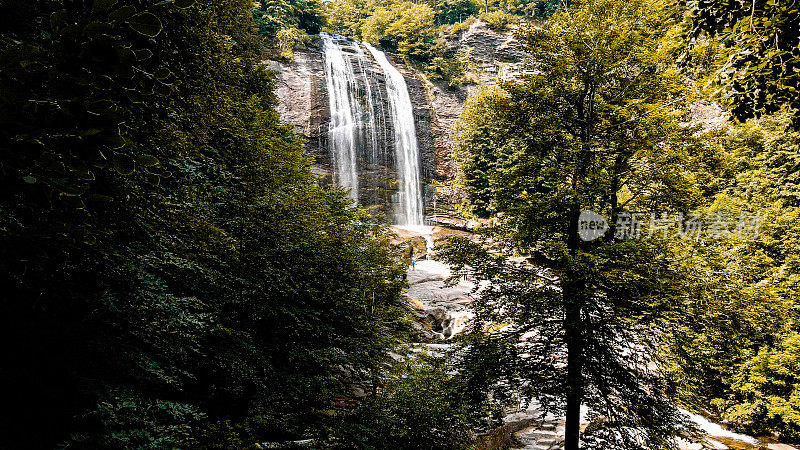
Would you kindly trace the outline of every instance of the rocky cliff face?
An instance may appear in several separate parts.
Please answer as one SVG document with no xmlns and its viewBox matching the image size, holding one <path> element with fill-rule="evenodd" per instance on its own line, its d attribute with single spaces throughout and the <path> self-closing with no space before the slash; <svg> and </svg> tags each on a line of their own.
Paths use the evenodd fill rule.
<svg viewBox="0 0 800 450">
<path fill-rule="evenodd" d="M 276 94 L 281 102 L 277 108 L 282 120 L 295 126 L 297 133 L 305 138 L 305 150 L 316 157 L 315 172 L 321 176 L 323 184 L 331 184 L 333 180 L 333 158 L 330 151 L 329 138 L 329 128 L 331 121 L 325 69 L 325 55 L 321 40 L 315 40 L 307 49 L 295 52 L 295 59 L 291 62 L 266 61 L 267 66 L 276 73 Z M 361 158 L 369 160 L 360 162 L 359 185 L 363 185 L 366 189 L 359 189 L 359 199 L 363 205 L 375 207 L 388 215 L 392 213 L 386 206 L 397 193 L 397 181 L 394 159 L 394 133 L 386 91 L 386 77 L 376 61 L 369 59 L 354 59 L 359 55 L 351 54 L 357 88 L 354 97 L 355 101 L 362 103 L 370 101 L 365 95 L 370 88 L 373 92 L 373 96 L 384 99 L 373 106 L 375 125 L 378 129 L 378 146 L 360 145 Z M 421 163 L 422 178 L 425 185 L 436 173 L 436 158 L 431 130 L 431 113 L 424 84 L 414 71 L 397 59 L 390 57 L 392 63 L 405 78 L 412 103 Z M 425 203 L 430 203 L 430 195 Z"/>
<path fill-rule="evenodd" d="M 455 134 L 455 125 L 460 117 L 466 100 L 471 94 L 502 79 L 516 79 L 527 70 L 524 64 L 524 54 L 519 43 L 513 38 L 514 30 L 501 33 L 489 29 L 485 23 L 479 21 L 447 39 L 449 57 L 469 57 L 467 68 L 467 84 L 453 89 L 442 83 L 431 82 L 421 73 L 409 67 L 397 58 L 390 57 L 391 61 L 404 76 L 414 108 L 414 113 L 421 163 L 423 182 L 429 187 L 436 180 L 436 202 L 442 210 L 451 209 L 458 201 L 458 193 L 451 185 L 456 169 L 452 156 Z M 329 149 L 328 132 L 331 119 L 325 74 L 325 58 L 321 41 L 316 39 L 307 49 L 295 52 L 295 59 L 291 63 L 267 61 L 268 67 L 276 72 L 276 93 L 280 100 L 279 111 L 283 120 L 294 125 L 299 135 L 304 136 L 306 150 L 318 158 L 314 169 L 323 179 L 324 183 L 332 183 L 332 160 Z M 383 179 L 372 193 L 364 193 L 363 203 L 367 204 L 391 197 L 394 188 L 389 180 L 391 170 L 387 169 L 379 173 L 364 173 L 371 183 Z M 383 83 L 381 69 L 376 66 L 364 68 L 379 85 Z M 433 189 L 428 187 L 424 191 L 427 214 L 432 214 Z M 391 126 L 386 125 L 382 138 L 391 146 L 392 138 Z"/>
<path fill-rule="evenodd" d="M 459 203 L 459 194 L 451 183 L 456 173 L 456 165 L 452 157 L 455 141 L 456 125 L 463 111 L 464 104 L 469 96 L 482 89 L 495 84 L 500 80 L 517 80 L 530 71 L 525 62 L 525 55 L 520 43 L 514 38 L 515 28 L 502 33 L 491 30 L 484 22 L 477 21 L 463 31 L 448 38 L 448 55 L 452 58 L 467 58 L 466 82 L 462 87 L 452 88 L 442 82 L 426 82 L 431 112 L 433 146 L 437 161 L 436 176 L 440 183 L 437 193 L 437 203 L 442 211 L 451 210 Z"/>
<path fill-rule="evenodd" d="M 305 149 L 318 157 L 318 170 L 330 162 L 327 153 L 327 138 L 330 116 L 326 83 L 324 61 L 320 42 L 316 41 L 309 49 L 295 52 L 295 59 L 290 63 L 266 60 L 267 68 L 276 72 L 275 92 L 280 102 L 277 109 L 283 121 L 294 125 L 297 133 L 305 138 Z"/>
</svg>

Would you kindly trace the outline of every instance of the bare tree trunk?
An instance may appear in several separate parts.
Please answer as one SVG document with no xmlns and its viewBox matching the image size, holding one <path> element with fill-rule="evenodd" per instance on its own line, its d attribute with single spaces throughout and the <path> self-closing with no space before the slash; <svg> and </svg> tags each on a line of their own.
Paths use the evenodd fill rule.
<svg viewBox="0 0 800 450">
<path fill-rule="evenodd" d="M 565 450 L 578 450 L 580 439 L 580 409 L 583 398 L 583 386 L 584 338 L 581 314 L 583 306 L 584 287 L 583 274 L 574 270 L 568 270 L 562 281 L 563 297 L 565 308 L 564 325 L 567 350 L 566 408 L 565 429 Z M 573 208 L 572 219 L 569 227 L 569 237 L 567 243 L 571 254 L 575 257 L 580 244 L 578 240 L 578 220 L 581 208 L 576 204 Z"/>
<path fill-rule="evenodd" d="M 578 450 L 580 439 L 580 409 L 583 397 L 583 378 L 582 374 L 584 345 L 583 338 L 583 332 L 581 324 L 581 294 L 578 280 L 568 280 L 569 286 L 564 285 L 564 292 L 566 304 L 565 324 L 567 351 L 567 370 L 566 403 L 565 434 L 565 450 Z"/>
</svg>

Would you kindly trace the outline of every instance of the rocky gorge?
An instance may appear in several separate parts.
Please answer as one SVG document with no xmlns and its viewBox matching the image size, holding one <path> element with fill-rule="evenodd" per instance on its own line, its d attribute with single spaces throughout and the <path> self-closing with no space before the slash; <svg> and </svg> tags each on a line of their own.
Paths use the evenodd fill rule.
<svg viewBox="0 0 800 450">
<path fill-rule="evenodd" d="M 457 170 L 453 157 L 458 132 L 457 123 L 470 96 L 503 80 L 516 80 L 531 72 L 520 43 L 514 38 L 515 29 L 496 31 L 483 22 L 476 21 L 447 37 L 447 55 L 464 61 L 464 83 L 453 87 L 440 80 L 432 80 L 421 70 L 391 55 L 391 64 L 403 75 L 413 107 L 413 117 L 419 154 L 422 199 L 426 223 L 434 226 L 414 229 L 394 228 L 396 244 L 415 248 L 411 255 L 416 261 L 407 271 L 407 298 L 418 319 L 416 325 L 425 342 L 411 344 L 412 351 L 444 355 L 450 348 L 449 341 L 468 327 L 474 315 L 470 307 L 480 287 L 465 280 L 453 280 L 450 267 L 435 259 L 436 243 L 455 234 L 470 235 L 452 228 L 470 228 L 465 220 L 453 213 L 460 200 L 453 183 Z M 392 217 L 392 205 L 400 190 L 397 161 L 390 148 L 396 133 L 387 99 L 387 75 L 376 60 L 367 56 L 359 43 L 343 37 L 333 37 L 344 49 L 354 69 L 353 97 L 361 114 L 372 109 L 372 131 L 378 138 L 371 143 L 363 127 L 356 139 L 364 141 L 357 145 L 358 189 L 355 199 L 374 212 Z M 297 133 L 303 137 L 306 151 L 316 157 L 315 171 L 325 185 L 337 185 L 336 164 L 331 135 L 333 118 L 326 72 L 325 39 L 315 38 L 306 48 L 295 50 L 293 61 L 267 61 L 267 66 L 276 72 L 276 93 L 280 100 L 278 108 L 283 121 L 293 125 Z M 532 450 L 559 449 L 564 435 L 564 419 L 544 412 L 535 400 L 509 413 L 505 420 L 506 425 L 484 437 L 481 442 L 482 448 L 490 449 L 513 445 Z M 726 448 L 787 450 L 794 447 L 730 432 L 699 415 L 693 414 L 689 418 L 710 436 L 701 442 L 681 442 L 681 449 Z M 588 421 L 582 421 L 582 427 L 590 426 Z"/>
<path fill-rule="evenodd" d="M 447 54 L 452 58 L 461 58 L 465 63 L 464 84 L 452 87 L 442 81 L 433 81 L 421 70 L 390 54 L 390 61 L 404 77 L 412 104 L 419 154 L 425 216 L 431 220 L 436 206 L 439 211 L 451 211 L 459 200 L 451 182 L 457 170 L 451 155 L 455 145 L 456 125 L 468 96 L 503 79 L 516 79 L 527 71 L 523 51 L 514 36 L 514 29 L 502 32 L 494 31 L 485 23 L 477 21 L 447 38 Z M 276 73 L 275 92 L 280 100 L 278 110 L 283 121 L 294 126 L 298 134 L 304 138 L 306 151 L 316 157 L 315 171 L 326 185 L 334 184 L 334 161 L 331 152 L 330 132 L 331 116 L 326 77 L 324 41 L 316 36 L 307 47 L 295 50 L 292 62 L 266 60 L 267 67 Z M 379 99 L 375 104 L 379 138 L 377 149 L 363 144 L 360 156 L 360 184 L 370 187 L 359 193 L 359 201 L 364 205 L 388 214 L 387 204 L 397 190 L 396 169 L 390 147 L 394 134 L 389 107 L 386 103 L 386 76 L 373 58 L 362 58 L 353 63 L 357 95 L 361 104 L 367 106 L 364 96 L 369 91 Z M 356 43 L 341 37 L 352 59 L 359 57 Z M 381 155 L 378 165 L 365 162 L 370 151 Z"/>
</svg>

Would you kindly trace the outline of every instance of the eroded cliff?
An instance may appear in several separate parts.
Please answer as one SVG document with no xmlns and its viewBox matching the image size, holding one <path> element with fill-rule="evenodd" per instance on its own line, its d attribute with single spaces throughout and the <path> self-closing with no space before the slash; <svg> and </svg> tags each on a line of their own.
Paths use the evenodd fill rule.
<svg viewBox="0 0 800 450">
<path fill-rule="evenodd" d="M 423 72 L 390 55 L 391 62 L 404 76 L 413 105 L 423 184 L 423 192 L 426 216 L 430 217 L 434 213 L 433 206 L 437 205 L 438 213 L 453 210 L 458 201 L 458 194 L 451 184 L 457 170 L 452 155 L 455 144 L 456 125 L 468 97 L 477 91 L 502 79 L 515 79 L 525 72 L 524 54 L 519 43 L 514 37 L 515 29 L 499 32 L 490 29 L 485 23 L 478 21 L 446 38 L 448 57 L 465 59 L 465 83 L 456 87 L 448 86 L 445 82 L 429 80 Z M 278 109 L 283 121 L 294 125 L 298 134 L 304 137 L 306 150 L 316 157 L 315 170 L 328 185 L 333 182 L 333 162 L 330 150 L 329 133 L 331 118 L 328 92 L 326 87 L 325 56 L 321 39 L 315 39 L 307 48 L 295 51 L 294 61 L 266 61 L 267 67 L 275 71 L 276 93 L 280 101 Z M 358 194 L 364 205 L 375 205 L 396 195 L 397 186 L 392 180 L 393 171 L 391 156 L 386 156 L 387 166 L 362 170 L 360 175 L 365 185 L 373 187 Z M 388 107 L 378 112 L 380 125 L 380 151 L 389 154 L 394 131 L 387 117 Z M 380 89 L 385 89 L 385 76 L 375 62 L 368 62 L 357 68 L 359 79 L 362 75 Z M 358 90 L 367 90 L 362 85 Z"/>
</svg>

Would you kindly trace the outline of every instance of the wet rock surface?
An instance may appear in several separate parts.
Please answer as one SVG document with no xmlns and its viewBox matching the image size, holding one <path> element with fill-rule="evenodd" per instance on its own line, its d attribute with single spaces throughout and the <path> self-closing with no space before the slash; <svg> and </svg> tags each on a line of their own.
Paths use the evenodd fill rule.
<svg viewBox="0 0 800 450">
<path fill-rule="evenodd" d="M 475 284 L 464 280 L 449 282 L 452 275 L 448 266 L 438 261 L 430 260 L 419 260 L 407 273 L 408 287 L 408 296 L 414 299 L 424 306 L 423 317 L 430 326 L 433 333 L 440 338 L 448 339 L 464 331 L 470 324 L 474 314 L 470 309 L 475 289 Z"/>
<path fill-rule="evenodd" d="M 414 263 L 409 265 L 406 276 L 408 288 L 407 297 L 416 310 L 420 321 L 426 324 L 424 334 L 433 339 L 449 339 L 469 328 L 474 315 L 471 308 L 476 290 L 475 284 L 464 279 L 454 279 L 449 265 L 437 260 L 436 244 L 453 236 L 470 236 L 466 232 L 439 227 L 418 227 L 418 229 L 409 229 L 402 227 L 392 227 L 395 236 L 392 242 L 406 248 L 409 264 L 414 258 Z"/>
<path fill-rule="evenodd" d="M 283 122 L 294 125 L 297 134 L 304 138 L 305 150 L 316 158 L 314 169 L 324 185 L 331 185 L 333 181 L 333 158 L 331 154 L 330 133 L 331 116 L 329 95 L 326 80 L 325 54 L 321 39 L 317 39 L 304 50 L 296 50 L 294 61 L 265 61 L 266 66 L 275 72 L 275 92 L 279 100 L 278 111 Z M 337 35 L 336 41 L 342 43 L 355 73 L 354 101 L 362 105 L 372 103 L 376 117 L 374 126 L 378 129 L 378 141 L 374 143 L 359 129 L 357 143 L 360 203 L 392 218 L 392 208 L 387 206 L 396 197 L 399 185 L 395 157 L 395 132 L 392 122 L 385 73 L 373 58 L 357 53 L 358 43 Z M 405 78 L 413 109 L 415 127 L 423 182 L 435 177 L 437 162 L 431 129 L 431 108 L 422 78 L 397 58 L 390 57 L 391 62 Z M 423 192 L 425 204 L 430 205 L 432 198 L 432 190 Z M 368 92 L 375 98 L 367 99 Z"/>
<path fill-rule="evenodd" d="M 465 30 L 448 38 L 448 53 L 454 56 L 470 54 L 467 73 L 468 83 L 454 90 L 443 83 L 432 83 L 420 73 L 410 68 L 400 59 L 390 56 L 391 63 L 404 75 L 413 106 L 423 180 L 425 184 L 424 197 L 427 215 L 431 215 L 435 196 L 443 211 L 458 203 L 458 193 L 449 185 L 457 170 L 452 155 L 455 139 L 455 127 L 468 97 L 483 87 L 495 84 L 501 79 L 516 79 L 525 72 L 524 53 L 512 30 L 502 33 L 491 30 L 485 23 L 478 21 Z M 316 156 L 315 172 L 323 178 L 323 183 L 330 183 L 332 178 L 332 160 L 329 150 L 328 130 L 331 121 L 325 75 L 325 60 L 321 39 L 317 39 L 304 50 L 296 50 L 293 62 L 266 61 L 267 67 L 276 73 L 276 93 L 280 102 L 277 109 L 285 123 L 292 124 L 303 138 L 306 151 Z M 363 170 L 364 185 L 376 187 L 365 191 L 364 204 L 376 203 L 376 197 L 391 197 L 397 186 L 391 182 L 391 166 L 374 170 Z M 363 67 L 372 79 L 382 85 L 383 75 L 375 63 Z M 382 134 L 382 143 L 390 145 L 393 140 L 391 127 L 387 127 Z M 439 185 L 436 190 L 429 186 L 435 179 Z"/>
</svg>

